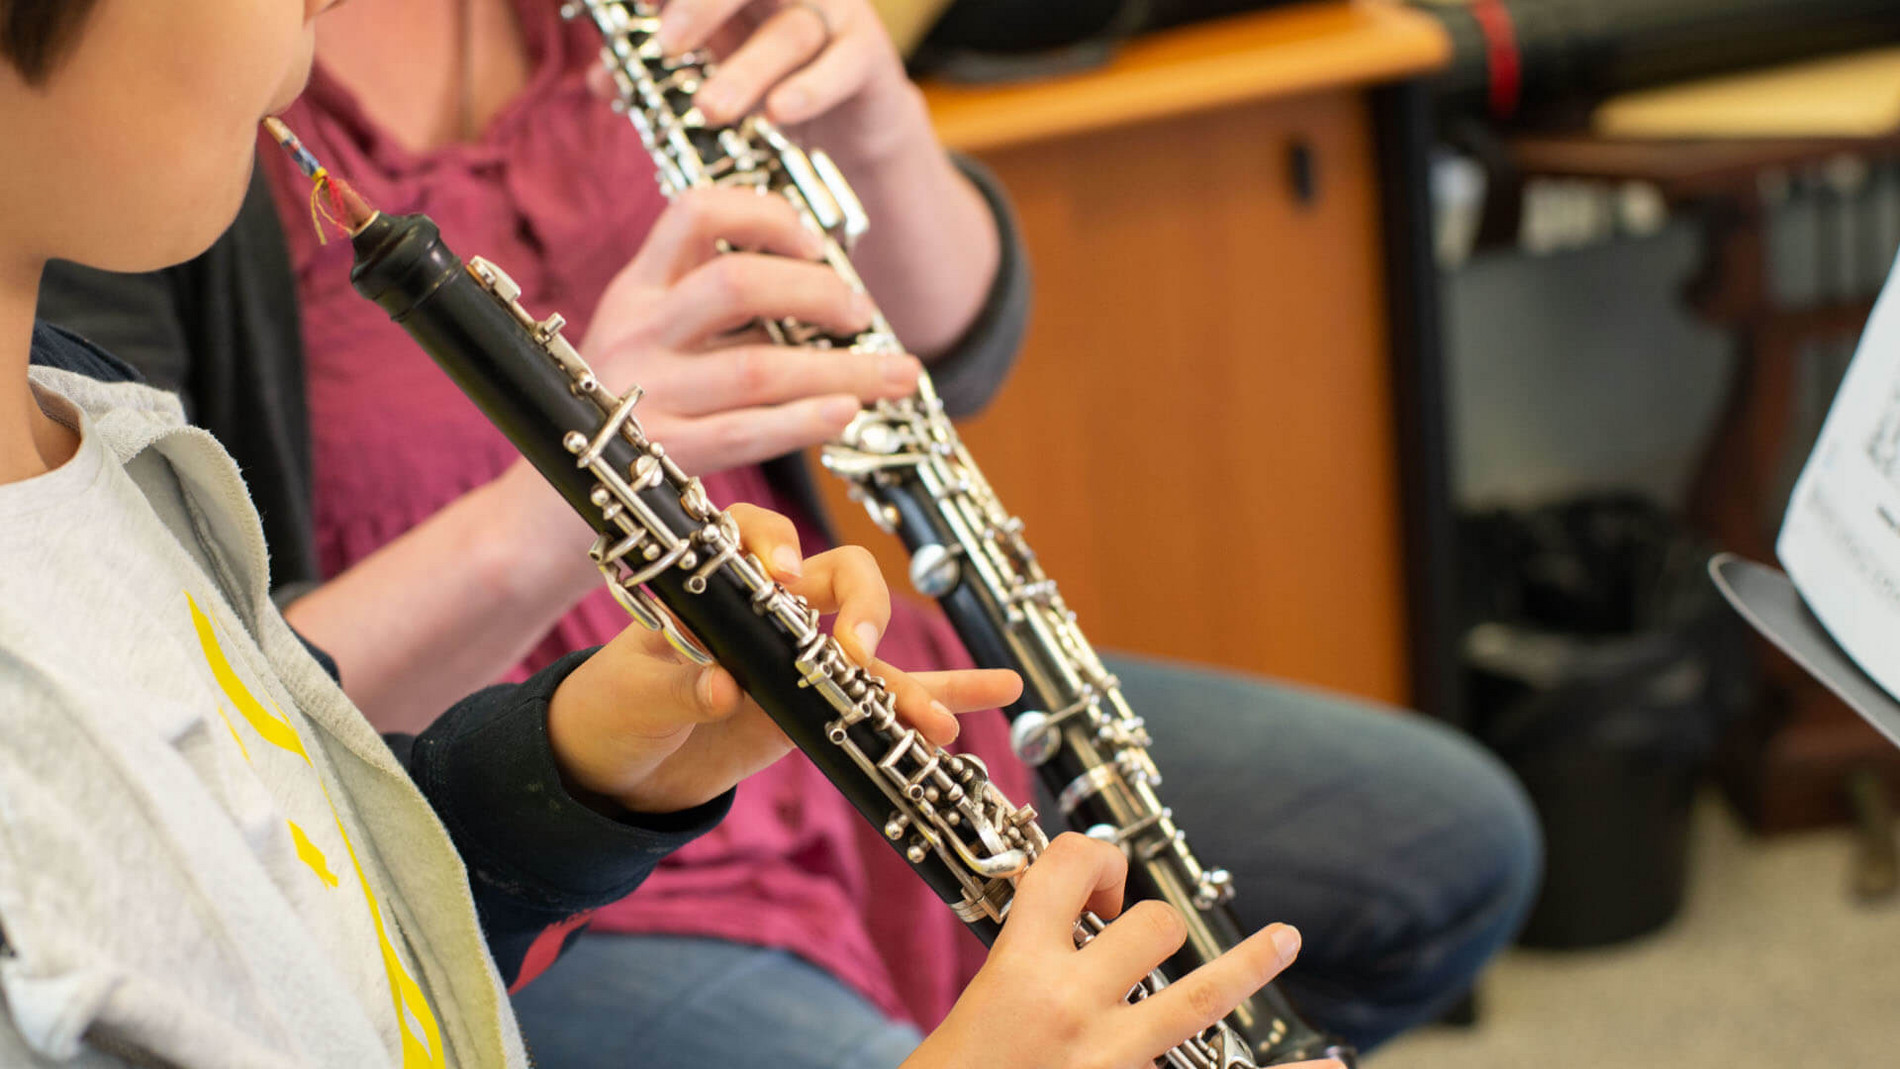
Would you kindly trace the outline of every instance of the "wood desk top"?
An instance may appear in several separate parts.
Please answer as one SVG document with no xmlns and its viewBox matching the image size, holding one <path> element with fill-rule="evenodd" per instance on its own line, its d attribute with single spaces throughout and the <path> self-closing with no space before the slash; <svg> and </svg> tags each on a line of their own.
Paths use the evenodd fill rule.
<svg viewBox="0 0 1900 1069">
<path fill-rule="evenodd" d="M 1033 83 L 981 87 L 935 82 L 924 88 L 940 137 L 950 147 L 965 150 L 991 149 L 1261 99 L 1398 79 L 1440 67 L 1449 59 L 1450 43 L 1434 19 L 1385 0 L 1330 0 L 1268 10 L 1164 31 L 1131 41 L 1106 67 Z"/>
<path fill-rule="evenodd" d="M 1840 154 L 1900 157 L 1900 134 L 1874 139 L 1791 139 L 1683 141 L 1606 139 L 1588 133 L 1525 135 L 1510 140 L 1510 155 L 1524 175 L 1650 181 L 1674 201 L 1752 191 L 1761 172 L 1820 163 Z"/>
</svg>

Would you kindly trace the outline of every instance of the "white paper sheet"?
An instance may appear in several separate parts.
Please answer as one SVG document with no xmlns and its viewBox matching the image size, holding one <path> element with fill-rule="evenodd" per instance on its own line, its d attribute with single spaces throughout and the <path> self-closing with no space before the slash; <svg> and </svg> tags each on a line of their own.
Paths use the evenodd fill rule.
<svg viewBox="0 0 1900 1069">
<path fill-rule="evenodd" d="M 1777 547 L 1778 556 L 1805 602 L 1845 652 L 1890 695 L 1900 696 L 1900 274 L 1896 272 L 1877 303 L 1856 354 L 1792 496 Z"/>
<path fill-rule="evenodd" d="M 1840 648 L 1806 606 L 1785 574 L 1779 571 L 1726 553 L 1712 559 L 1709 572 L 1720 591 L 1746 620 L 1895 744 L 1900 746 L 1900 704 L 1885 691 Z"/>
</svg>

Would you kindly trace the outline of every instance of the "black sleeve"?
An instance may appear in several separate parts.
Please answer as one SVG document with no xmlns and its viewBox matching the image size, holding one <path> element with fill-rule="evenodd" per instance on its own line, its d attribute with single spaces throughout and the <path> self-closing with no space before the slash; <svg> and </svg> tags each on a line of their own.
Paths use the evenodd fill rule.
<svg viewBox="0 0 1900 1069">
<path fill-rule="evenodd" d="M 931 376 L 950 416 L 961 417 L 976 413 L 988 403 L 1001 386 L 1018 355 L 1028 323 L 1032 283 L 1027 251 L 1001 183 L 974 159 L 954 154 L 953 161 L 981 192 L 995 220 L 1001 249 L 997 273 L 982 309 L 960 340 L 929 366 Z"/>
<path fill-rule="evenodd" d="M 42 319 L 59 325 L 136 367 L 150 386 L 181 394 L 185 391 L 190 349 L 175 299 L 174 285 L 166 273 L 126 274 L 104 272 L 63 261 L 51 261 L 43 274 L 37 315 Z"/>
<path fill-rule="evenodd" d="M 35 322 L 30 347 L 30 364 L 72 372 L 106 383 L 142 382 L 139 373 L 119 359 L 83 338 L 57 326 L 43 322 Z"/>
<path fill-rule="evenodd" d="M 713 828 L 730 808 L 733 792 L 693 809 L 662 815 L 624 813 L 612 818 L 574 799 L 560 780 L 547 732 L 547 705 L 557 685 L 593 651 L 583 651 L 562 659 L 522 684 L 491 687 L 464 699 L 418 736 L 392 735 L 385 738 L 443 821 L 465 863 L 484 933 L 506 983 L 513 990 L 538 975 L 584 925 L 591 912 L 630 894 L 665 856 Z"/>
</svg>

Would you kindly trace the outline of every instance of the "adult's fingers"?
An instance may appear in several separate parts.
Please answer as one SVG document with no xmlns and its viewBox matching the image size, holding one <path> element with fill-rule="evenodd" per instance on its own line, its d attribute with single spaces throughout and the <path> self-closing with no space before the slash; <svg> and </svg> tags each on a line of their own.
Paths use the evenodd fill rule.
<svg viewBox="0 0 1900 1069">
<path fill-rule="evenodd" d="M 1047 949 L 1073 948 L 1074 925 L 1085 909 L 1107 918 L 1119 914 L 1128 863 L 1121 850 L 1070 831 L 1057 837 L 1022 877 L 998 943 L 1028 941 Z"/>
<path fill-rule="evenodd" d="M 848 655 L 861 665 L 873 665 L 877 648 L 890 619 L 891 609 L 889 588 L 872 554 L 861 546 L 846 545 L 807 559 L 803 575 L 785 586 L 808 601 L 822 613 L 837 613 L 835 633 Z"/>
<path fill-rule="evenodd" d="M 661 26 L 657 35 L 657 41 L 663 53 L 670 57 L 698 48 L 708 43 L 716 32 L 752 0 L 668 0 L 661 12 Z"/>
<path fill-rule="evenodd" d="M 1276 977 L 1297 956 L 1300 940 L 1297 930 L 1287 925 L 1275 923 L 1247 938 L 1214 961 L 1204 965 L 1132 1008 L 1127 1017 L 1129 1024 L 1120 1034 L 1131 1060 L 1170 1049 L 1213 1024 L 1245 998 Z"/>
<path fill-rule="evenodd" d="M 869 74 L 878 58 L 872 50 L 890 47 L 882 33 L 845 33 L 841 31 L 831 44 L 806 66 L 785 78 L 765 94 L 765 113 L 773 122 L 785 125 L 803 123 L 820 117 L 856 95 L 865 88 Z"/>
<path fill-rule="evenodd" d="M 676 414 L 689 417 L 790 402 L 809 398 L 845 395 L 864 402 L 908 396 L 916 391 L 923 366 L 913 356 L 750 344 L 679 358 L 645 375 L 647 388 L 657 398 L 664 388 L 666 406 Z"/>
<path fill-rule="evenodd" d="M 817 0 L 809 0 L 782 8 L 767 18 L 719 67 L 694 98 L 709 121 L 716 125 L 731 122 L 753 109 L 773 86 L 820 55 L 832 41 L 831 16 L 812 6 Z"/>
<path fill-rule="evenodd" d="M 586 87 L 597 97 L 603 100 L 611 101 L 620 98 L 619 89 L 612 75 L 603 64 L 589 67 L 584 79 Z"/>
<path fill-rule="evenodd" d="M 852 396 L 828 396 L 797 401 L 777 406 L 736 410 L 704 417 L 650 422 L 648 426 L 658 440 L 663 441 L 678 464 L 691 475 L 705 475 L 782 456 L 835 438 L 860 411 L 860 402 Z"/>
<path fill-rule="evenodd" d="M 689 348 L 759 319 L 793 318 L 839 335 L 854 335 L 870 326 L 874 306 L 826 265 L 748 252 L 737 252 L 720 256 L 689 271 L 674 284 L 665 297 L 657 337 L 677 348 Z"/>
<path fill-rule="evenodd" d="M 796 210 L 784 197 L 762 197 L 751 191 L 725 186 L 687 189 L 670 202 L 650 231 L 635 262 L 644 281 L 658 285 L 669 285 L 689 271 L 719 255 L 724 247 L 758 250 L 807 262 L 823 254 L 823 239 L 803 223 Z"/>
</svg>

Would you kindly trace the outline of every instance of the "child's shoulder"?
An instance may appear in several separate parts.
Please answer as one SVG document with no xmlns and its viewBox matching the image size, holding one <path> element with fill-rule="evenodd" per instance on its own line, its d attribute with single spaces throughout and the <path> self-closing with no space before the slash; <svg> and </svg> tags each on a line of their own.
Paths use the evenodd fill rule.
<svg viewBox="0 0 1900 1069">
<path fill-rule="evenodd" d="M 32 378 L 36 384 L 88 415 L 119 459 L 124 462 L 157 439 L 188 425 L 178 396 L 149 386 L 138 371 L 78 334 L 44 320 L 35 322 L 30 350 Z"/>
<path fill-rule="evenodd" d="M 132 367 L 80 336 L 54 324 L 41 321 L 35 323 L 31 346 L 31 363 L 35 366 L 50 367 L 78 374 L 104 383 L 143 382 L 142 377 Z"/>
</svg>

